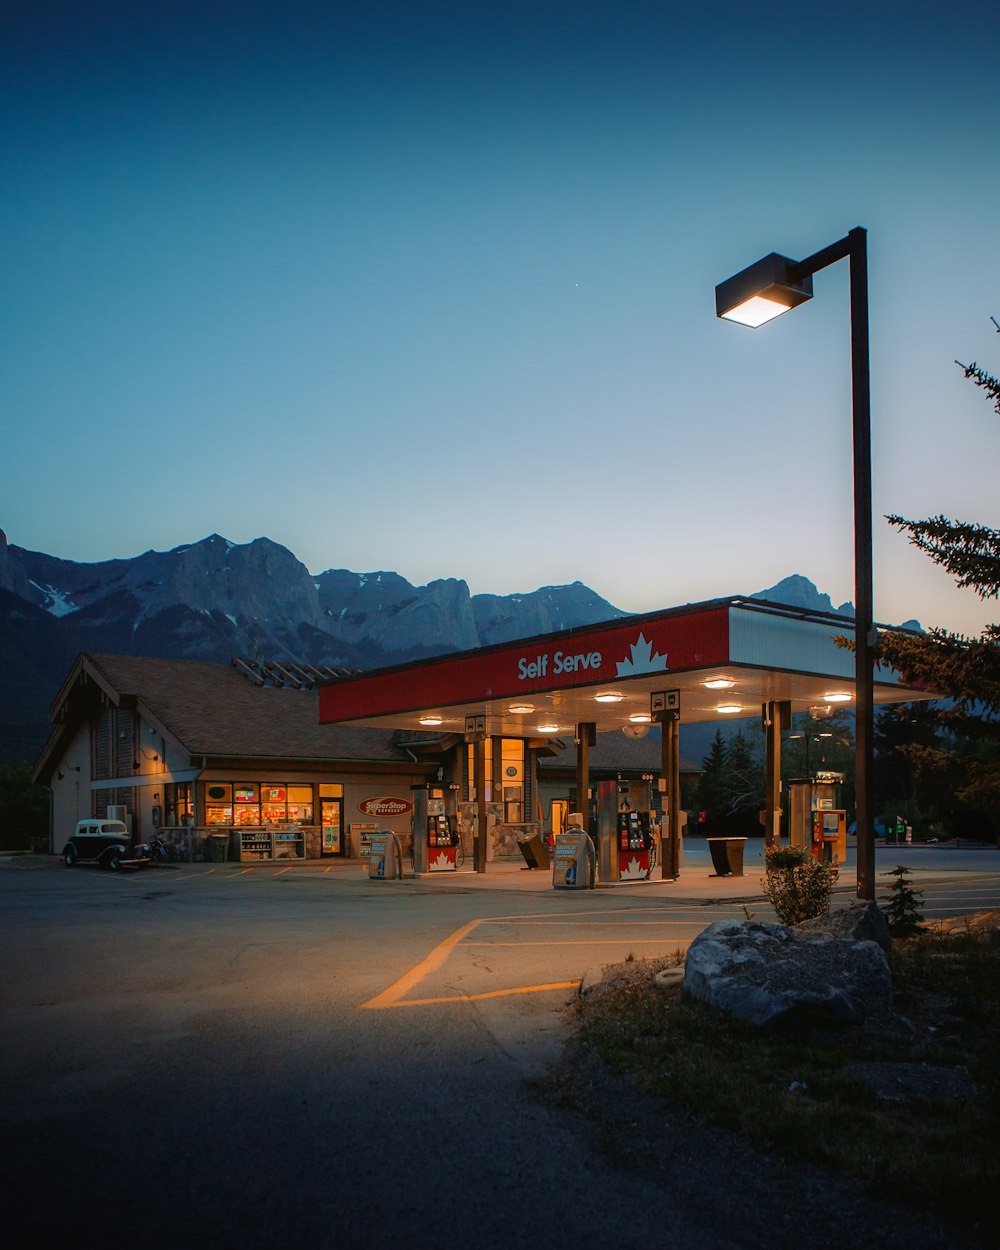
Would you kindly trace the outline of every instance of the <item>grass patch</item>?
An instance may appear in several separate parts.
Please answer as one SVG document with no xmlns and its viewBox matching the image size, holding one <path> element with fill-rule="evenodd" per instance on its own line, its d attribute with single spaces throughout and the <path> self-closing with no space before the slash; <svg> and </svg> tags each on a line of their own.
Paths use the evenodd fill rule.
<svg viewBox="0 0 1000 1250">
<path fill-rule="evenodd" d="M 874 1026 L 777 1028 L 763 1031 L 716 1014 L 684 997 L 679 988 L 660 992 L 651 986 L 652 975 L 670 960 L 617 966 L 577 1009 L 580 1038 L 614 1070 L 687 1112 L 802 1164 L 821 1163 L 859 1177 L 879 1193 L 915 1203 L 930 1203 L 942 1216 L 976 1232 L 988 1245 L 1000 1244 L 1000 1216 L 994 1194 L 1000 1175 L 1000 1078 L 996 1050 L 1000 1012 L 1000 931 L 975 935 L 923 935 L 895 945 L 890 955 L 897 1011 L 891 1021 Z"/>
</svg>

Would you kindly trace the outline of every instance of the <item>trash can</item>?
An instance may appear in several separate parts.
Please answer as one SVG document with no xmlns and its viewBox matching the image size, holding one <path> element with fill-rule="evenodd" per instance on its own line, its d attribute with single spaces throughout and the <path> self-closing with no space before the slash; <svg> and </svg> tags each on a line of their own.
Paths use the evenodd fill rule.
<svg viewBox="0 0 1000 1250">
<path fill-rule="evenodd" d="M 518 838 L 518 845 L 528 868 L 533 869 L 538 868 L 547 870 L 550 865 L 550 859 L 548 851 L 539 832 L 531 835 Z"/>
<path fill-rule="evenodd" d="M 743 864 L 745 837 L 711 837 L 706 839 L 708 843 L 716 876 L 744 876 Z"/>
<path fill-rule="evenodd" d="M 229 840 L 229 834 L 210 834 L 208 837 L 209 860 L 214 863 L 224 863 L 228 861 Z"/>
</svg>

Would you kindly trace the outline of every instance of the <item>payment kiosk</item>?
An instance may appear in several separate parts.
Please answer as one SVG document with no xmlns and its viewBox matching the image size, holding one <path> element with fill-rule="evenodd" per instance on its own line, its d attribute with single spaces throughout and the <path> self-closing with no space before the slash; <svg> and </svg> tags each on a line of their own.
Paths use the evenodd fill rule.
<svg viewBox="0 0 1000 1250">
<path fill-rule="evenodd" d="M 813 857 L 838 866 L 846 856 L 846 811 L 836 809 L 821 809 L 813 812 L 812 849 Z"/>
<path fill-rule="evenodd" d="M 788 785 L 790 803 L 789 822 L 790 845 L 810 852 L 813 856 L 837 865 L 846 857 L 846 811 L 839 806 L 839 789 L 843 782 L 843 774 L 827 771 L 818 771 L 813 778 L 791 780 Z"/>
</svg>

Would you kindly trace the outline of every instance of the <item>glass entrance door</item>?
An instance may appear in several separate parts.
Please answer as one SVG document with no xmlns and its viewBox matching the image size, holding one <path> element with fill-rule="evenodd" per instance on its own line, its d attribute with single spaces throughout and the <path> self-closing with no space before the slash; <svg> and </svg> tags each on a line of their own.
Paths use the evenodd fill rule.
<svg viewBox="0 0 1000 1250">
<path fill-rule="evenodd" d="M 564 829 L 569 806 L 568 800 L 560 799 L 551 800 L 551 838 L 553 845 L 555 840 Z"/>
<path fill-rule="evenodd" d="M 342 815 L 342 800 L 338 798 L 320 798 L 320 812 L 322 839 L 321 850 L 324 856 L 344 855 Z"/>
</svg>

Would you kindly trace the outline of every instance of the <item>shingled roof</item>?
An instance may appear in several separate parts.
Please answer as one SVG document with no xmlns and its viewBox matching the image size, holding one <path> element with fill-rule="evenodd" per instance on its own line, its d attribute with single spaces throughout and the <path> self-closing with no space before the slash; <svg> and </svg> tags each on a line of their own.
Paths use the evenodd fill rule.
<svg viewBox="0 0 1000 1250">
<path fill-rule="evenodd" d="M 409 762 L 413 758 L 395 742 L 391 730 L 319 725 L 317 698 L 314 690 L 253 685 L 228 664 L 103 654 L 83 654 L 77 666 L 94 678 L 113 702 L 133 697 L 194 756 L 319 760 L 351 760 Z"/>
</svg>

